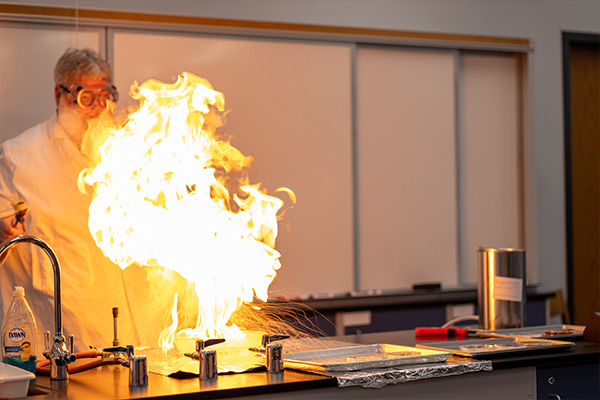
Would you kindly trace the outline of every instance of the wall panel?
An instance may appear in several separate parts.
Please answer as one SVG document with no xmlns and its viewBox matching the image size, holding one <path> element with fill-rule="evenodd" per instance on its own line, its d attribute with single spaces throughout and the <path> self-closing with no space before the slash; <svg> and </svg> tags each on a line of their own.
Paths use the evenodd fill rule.
<svg viewBox="0 0 600 400">
<path fill-rule="evenodd" d="M 1 23 L 0 32 L 0 142 L 15 136 L 27 129 L 50 117 L 56 107 L 54 97 L 54 81 L 53 74 L 55 63 L 68 47 L 87 47 L 99 52 L 101 40 L 100 29 L 75 30 L 69 27 L 59 27 L 51 25 L 37 24 Z"/>
<path fill-rule="evenodd" d="M 454 53 L 392 49 L 360 48 L 357 55 L 358 175 L 358 198 L 360 258 L 360 289 L 385 289 L 410 288 L 412 284 L 422 282 L 439 282 L 445 285 L 456 285 L 458 276 L 457 263 L 455 109 L 455 69 Z"/>
<path fill-rule="evenodd" d="M 479 247 L 507 247 L 520 248 L 524 245 L 522 213 L 523 199 L 523 177 L 521 147 L 518 75 L 518 60 L 514 55 L 465 53 L 461 58 L 461 127 L 459 143 L 460 165 L 459 177 L 460 195 L 460 230 L 461 234 L 460 253 L 463 262 L 461 280 L 465 283 L 477 283 L 477 252 Z"/>
</svg>

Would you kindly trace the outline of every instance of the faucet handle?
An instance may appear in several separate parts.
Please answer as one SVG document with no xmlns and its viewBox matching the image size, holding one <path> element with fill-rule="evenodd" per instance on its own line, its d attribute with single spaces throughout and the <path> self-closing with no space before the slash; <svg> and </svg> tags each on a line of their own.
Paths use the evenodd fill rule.
<svg viewBox="0 0 600 400">
<path fill-rule="evenodd" d="M 134 346 L 132 345 L 128 345 L 127 344 L 125 353 L 128 358 L 132 358 L 134 355 Z"/>
<path fill-rule="evenodd" d="M 275 334 L 273 335 L 263 335 L 262 338 L 262 346 L 266 348 L 266 345 L 275 341 L 286 339 L 291 337 L 287 334 Z"/>
<path fill-rule="evenodd" d="M 125 354 L 127 350 L 126 347 L 120 346 L 112 346 L 114 347 L 110 347 L 104 348 L 101 350 L 104 352 L 117 353 L 121 353 Z"/>
<path fill-rule="evenodd" d="M 207 347 L 213 345 L 221 343 L 226 341 L 226 339 L 222 338 L 212 338 L 214 339 L 209 339 L 205 340 L 199 339 L 196 342 L 196 352 L 199 352 L 198 353 L 203 350 Z"/>
<path fill-rule="evenodd" d="M 134 356 L 134 349 L 133 345 L 128 345 L 124 347 L 122 346 L 116 346 L 105 348 L 101 351 L 108 353 L 118 353 L 126 355 L 128 359 Z"/>
<path fill-rule="evenodd" d="M 74 354 L 74 336 L 75 335 L 71 334 L 67 337 L 67 347 L 68 349 L 71 354 Z"/>
<path fill-rule="evenodd" d="M 49 354 L 50 353 L 52 344 L 51 339 L 51 332 L 49 331 L 45 331 L 44 334 L 44 339 L 45 347 L 44 354 L 48 353 Z"/>
</svg>

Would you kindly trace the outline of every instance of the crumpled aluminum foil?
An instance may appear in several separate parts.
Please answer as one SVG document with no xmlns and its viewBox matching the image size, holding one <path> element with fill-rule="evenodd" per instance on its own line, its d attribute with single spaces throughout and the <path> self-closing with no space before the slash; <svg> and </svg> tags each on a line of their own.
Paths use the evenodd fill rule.
<svg viewBox="0 0 600 400">
<path fill-rule="evenodd" d="M 459 375 L 472 372 L 488 371 L 492 371 L 492 361 L 468 359 L 456 357 L 452 357 L 444 363 L 438 363 L 422 364 L 410 366 L 340 373 L 328 373 L 327 375 L 337 378 L 338 387 L 360 386 L 364 388 L 381 388 L 387 385 L 432 378 L 455 375 Z"/>
</svg>

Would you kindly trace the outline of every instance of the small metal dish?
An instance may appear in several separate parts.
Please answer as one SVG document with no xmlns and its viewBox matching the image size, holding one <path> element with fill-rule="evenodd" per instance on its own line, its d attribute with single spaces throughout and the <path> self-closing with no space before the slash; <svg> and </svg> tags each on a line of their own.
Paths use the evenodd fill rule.
<svg viewBox="0 0 600 400">
<path fill-rule="evenodd" d="M 570 325 L 545 325 L 543 326 L 536 326 L 519 328 L 492 330 L 478 330 L 477 333 L 480 337 L 506 337 L 504 336 L 524 337 L 540 339 L 549 339 L 564 340 L 577 339 L 583 337 L 584 326 Z"/>
<path fill-rule="evenodd" d="M 542 340 L 525 337 L 496 337 L 487 339 L 465 340 L 442 342 L 423 344 L 417 344 L 416 347 L 442 351 L 451 351 L 456 355 L 477 358 L 484 358 L 511 354 L 512 355 L 537 351 L 545 351 L 566 350 L 572 348 L 575 344 L 570 342 L 551 340 Z"/>
</svg>

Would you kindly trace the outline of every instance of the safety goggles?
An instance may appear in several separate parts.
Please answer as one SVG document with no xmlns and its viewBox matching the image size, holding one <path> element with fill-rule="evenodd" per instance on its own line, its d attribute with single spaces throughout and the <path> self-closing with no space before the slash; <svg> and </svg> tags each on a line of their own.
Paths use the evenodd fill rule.
<svg viewBox="0 0 600 400">
<path fill-rule="evenodd" d="M 117 102 L 118 98 L 118 93 L 117 89 L 114 85 L 107 83 L 103 88 L 95 89 L 86 88 L 77 84 L 72 84 L 67 87 L 59 84 L 60 88 L 69 94 L 69 99 L 73 104 L 77 104 L 82 108 L 88 108 L 93 107 L 96 103 L 105 108 L 107 100 Z"/>
</svg>

